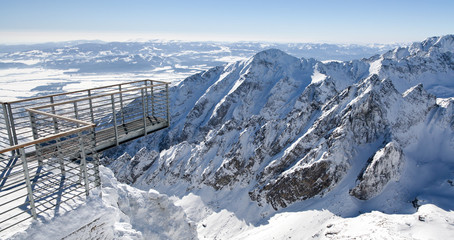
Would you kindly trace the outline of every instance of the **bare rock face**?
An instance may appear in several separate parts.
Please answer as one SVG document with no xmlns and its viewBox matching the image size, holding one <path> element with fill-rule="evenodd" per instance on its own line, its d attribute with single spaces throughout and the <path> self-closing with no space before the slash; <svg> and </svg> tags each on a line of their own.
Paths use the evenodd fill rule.
<svg viewBox="0 0 454 240">
<path fill-rule="evenodd" d="M 388 182 L 398 180 L 404 164 L 404 155 L 399 145 L 395 142 L 390 142 L 383 148 L 376 152 L 372 159 L 369 163 L 367 167 L 359 178 L 359 182 L 357 186 L 350 190 L 350 195 L 362 200 L 367 200 L 374 197 L 381 192 Z"/>
<path fill-rule="evenodd" d="M 131 184 L 135 182 L 137 178 L 143 174 L 143 172 L 147 171 L 157 158 L 159 154 L 155 151 L 149 151 L 145 148 L 143 148 L 138 151 L 134 157 L 132 157 L 127 153 L 125 153 L 121 156 L 115 161 L 107 164 L 112 169 L 118 180 L 119 180 L 128 184 Z"/>
<path fill-rule="evenodd" d="M 276 180 L 273 184 L 269 184 L 263 187 L 262 191 L 266 192 L 265 193 L 266 202 L 270 204 L 275 209 L 285 208 L 290 204 L 294 202 L 308 199 L 321 193 L 330 187 L 333 183 L 337 182 L 340 176 L 335 173 L 343 173 L 339 166 L 333 171 L 329 169 L 333 165 L 331 162 L 323 161 L 321 162 L 317 162 L 310 166 L 302 168 L 292 173 L 284 176 Z"/>
</svg>

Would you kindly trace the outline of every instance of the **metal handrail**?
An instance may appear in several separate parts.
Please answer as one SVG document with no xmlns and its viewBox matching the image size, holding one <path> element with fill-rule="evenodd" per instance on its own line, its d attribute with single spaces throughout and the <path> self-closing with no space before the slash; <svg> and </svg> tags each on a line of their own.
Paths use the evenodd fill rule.
<svg viewBox="0 0 454 240">
<path fill-rule="evenodd" d="M 8 148 L 0 149 L 0 154 L 5 153 L 11 151 L 18 150 L 18 149 L 33 145 L 38 144 L 52 140 L 58 138 L 76 133 L 93 128 L 96 126 L 95 124 L 75 119 L 69 118 L 62 116 L 45 112 L 33 109 L 31 109 L 27 108 L 26 110 L 30 112 L 34 112 L 35 113 L 44 115 L 55 118 L 61 119 L 67 121 L 81 124 L 86 126 L 75 128 L 75 129 L 62 132 L 48 136 L 44 138 L 37 139 L 20 144 L 9 147 Z"/>
<path fill-rule="evenodd" d="M 8 103 L 3 103 L 0 109 L 0 131 L 4 134 L 0 138 L 0 148 L 13 146 L 37 138 L 36 134 L 33 134 L 33 127 L 27 119 L 27 108 L 77 119 L 97 124 L 94 129 L 96 138 L 97 150 L 103 150 L 114 145 L 108 144 L 109 140 L 104 131 L 98 135 L 98 131 L 108 128 L 125 126 L 125 124 L 131 124 L 127 128 L 127 132 L 123 132 L 115 138 L 121 137 L 120 142 L 133 139 L 141 134 L 136 133 L 125 136 L 123 135 L 139 129 L 137 123 L 139 114 L 147 117 L 148 120 L 143 122 L 143 135 L 170 126 L 169 103 L 169 82 L 146 79 L 144 80 L 93 88 L 89 89 L 50 95 L 20 100 Z M 60 129 L 54 118 L 54 133 L 69 129 Z M 117 123 L 113 125 L 112 118 L 117 118 Z M 50 134 L 53 129 L 49 128 L 46 134 Z M 47 129 L 41 128 L 41 133 L 45 133 Z M 36 120 L 41 122 L 42 114 Z M 47 127 L 53 125 L 50 123 Z"/>
<path fill-rule="evenodd" d="M 95 127 L 95 124 L 88 122 L 76 119 L 70 118 L 69 118 L 62 116 L 54 114 L 41 111 L 35 109 L 40 109 L 40 107 L 36 107 L 38 108 L 26 108 L 27 111 L 36 113 L 55 118 L 57 118 L 71 122 L 77 123 L 89 126 Z"/>
<path fill-rule="evenodd" d="M 80 98 L 73 100 L 51 104 L 39 106 L 32 109 L 39 109 L 46 108 L 54 106 L 62 105 L 70 103 L 78 102 L 93 99 L 103 97 L 105 97 L 117 94 L 135 91 L 139 90 L 146 89 L 150 88 L 151 86 L 146 86 L 144 87 L 140 87 L 126 90 L 109 93 L 105 94 L 92 96 L 90 97 Z M 159 84 L 152 85 L 153 88 L 154 87 L 164 86 L 168 84 L 169 83 L 161 83 Z"/>
<path fill-rule="evenodd" d="M 16 145 L 6 148 L 0 150 L 0 154 L 16 150 L 27 147 L 33 145 L 38 144 L 52 140 L 59 138 L 76 133 L 86 130 L 88 130 L 94 127 L 93 125 L 89 125 L 91 126 L 86 126 L 77 128 L 56 134 L 51 135 L 47 137 L 34 140 L 24 143 Z"/>
</svg>

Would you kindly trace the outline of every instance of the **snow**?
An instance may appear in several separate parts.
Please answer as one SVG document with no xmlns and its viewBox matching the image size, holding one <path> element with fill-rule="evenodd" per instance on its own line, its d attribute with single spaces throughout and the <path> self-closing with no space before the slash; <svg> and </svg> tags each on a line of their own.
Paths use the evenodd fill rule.
<svg viewBox="0 0 454 240">
<path fill-rule="evenodd" d="M 378 74 L 381 66 L 381 63 L 382 59 L 379 59 L 374 61 L 370 64 L 369 73 L 372 74 Z"/>
<path fill-rule="evenodd" d="M 311 83 L 317 83 L 321 82 L 326 79 L 327 76 L 324 74 L 320 73 L 320 72 L 317 68 L 312 75 L 312 79 Z"/>
<path fill-rule="evenodd" d="M 341 217 L 327 210 L 287 211 L 279 212 L 265 221 L 255 224 L 248 223 L 237 217 L 234 213 L 227 210 L 213 211 L 202 202 L 201 198 L 191 193 L 181 199 L 177 200 L 176 204 L 184 208 L 188 217 L 198 222 L 197 230 L 199 239 L 261 239 L 265 240 L 272 239 L 395 239 L 450 239 L 454 231 L 454 212 L 444 210 L 432 204 L 423 205 L 414 214 L 387 214 L 376 211 L 361 214 L 355 217 Z"/>
<path fill-rule="evenodd" d="M 50 238 L 55 239 L 169 239 L 197 239 L 195 226 L 187 218 L 181 207 L 177 207 L 166 195 L 161 194 L 154 190 L 142 191 L 125 184 L 118 183 L 110 169 L 100 166 L 102 188 L 92 191 L 89 199 L 83 205 L 75 206 L 74 210 L 45 221 L 37 220 L 25 231 L 17 233 L 9 239 L 27 239 L 46 240 Z"/>
</svg>

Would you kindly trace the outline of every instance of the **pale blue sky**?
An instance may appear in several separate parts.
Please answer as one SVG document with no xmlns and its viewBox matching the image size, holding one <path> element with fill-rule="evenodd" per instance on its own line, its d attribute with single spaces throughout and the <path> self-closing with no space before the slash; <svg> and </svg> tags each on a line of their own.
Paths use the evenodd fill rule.
<svg viewBox="0 0 454 240">
<path fill-rule="evenodd" d="M 454 34 L 454 0 L 407 1 L 391 0 L 322 0 L 318 1 L 274 0 L 230 0 L 226 1 L 206 0 L 162 0 L 158 1 L 132 0 L 0 0 L 0 43 L 15 43 L 91 39 L 98 39 L 110 41 L 119 41 L 158 38 L 187 40 L 226 41 L 250 41 L 310 42 L 345 43 L 388 43 L 420 41 L 430 36 Z"/>
</svg>

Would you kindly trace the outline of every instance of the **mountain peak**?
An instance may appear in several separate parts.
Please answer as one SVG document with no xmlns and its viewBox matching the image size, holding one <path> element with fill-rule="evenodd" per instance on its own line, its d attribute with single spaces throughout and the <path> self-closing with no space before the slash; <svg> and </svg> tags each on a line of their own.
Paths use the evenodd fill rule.
<svg viewBox="0 0 454 240">
<path fill-rule="evenodd" d="M 254 55 L 254 58 L 270 58 L 279 57 L 285 55 L 291 56 L 289 55 L 283 51 L 279 49 L 273 48 L 270 49 L 267 49 L 259 52 Z"/>
<path fill-rule="evenodd" d="M 277 49 L 268 49 L 263 51 L 259 52 L 252 57 L 252 62 L 270 62 L 268 63 L 280 62 L 285 61 L 283 62 L 293 61 L 297 59 L 297 58 L 286 53 L 281 50 Z"/>
<path fill-rule="evenodd" d="M 410 47 L 409 49 L 411 53 L 420 55 L 421 53 L 424 54 L 429 54 L 435 52 L 442 53 L 449 52 L 453 52 L 454 50 L 454 35 L 446 35 L 444 36 L 436 37 L 432 37 L 428 38 L 421 42 L 413 43 Z"/>
</svg>

